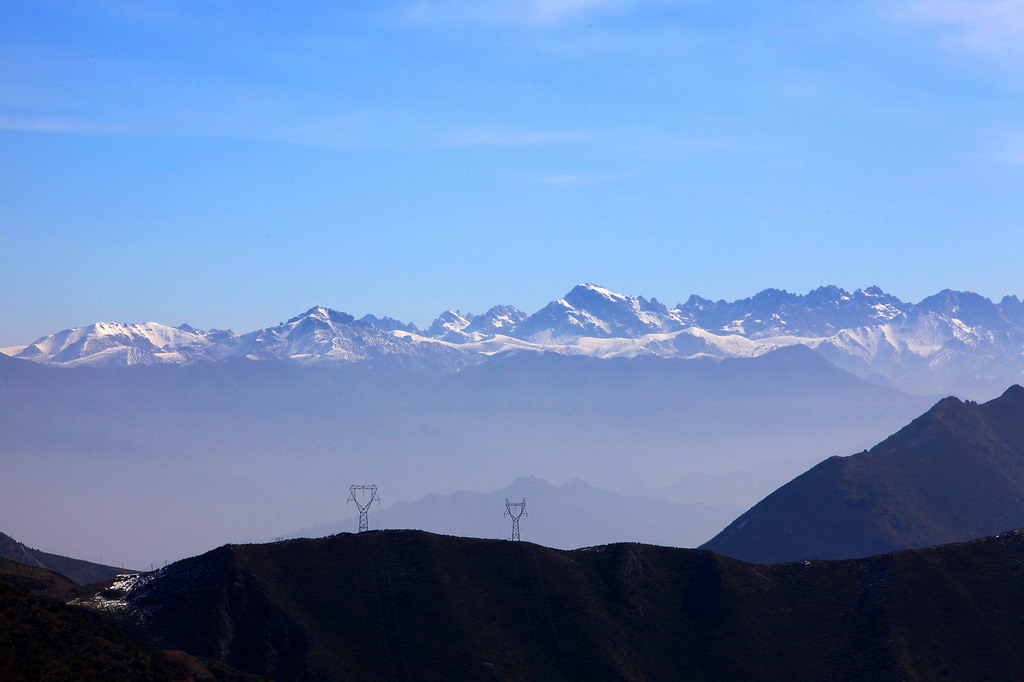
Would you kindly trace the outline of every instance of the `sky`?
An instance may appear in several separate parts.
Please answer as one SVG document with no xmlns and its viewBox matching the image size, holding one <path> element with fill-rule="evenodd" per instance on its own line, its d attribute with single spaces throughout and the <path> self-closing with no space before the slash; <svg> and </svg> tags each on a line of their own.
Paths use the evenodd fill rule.
<svg viewBox="0 0 1024 682">
<path fill-rule="evenodd" d="M 278 323 L 315 305 L 426 324 L 445 308 L 479 313 L 494 304 L 514 304 L 531 313 L 583 281 L 675 305 L 692 294 L 735 300 L 772 286 L 801 293 L 829 283 L 851 289 L 875 285 L 912 302 L 945 288 L 1024 296 L 1024 0 L 864 0 L 745 2 L 718 0 L 373 0 L 272 2 L 248 0 L 45 0 L 2 3 L 0 11 L 0 347 L 25 344 L 44 334 L 101 320 L 250 330 Z"/>
</svg>

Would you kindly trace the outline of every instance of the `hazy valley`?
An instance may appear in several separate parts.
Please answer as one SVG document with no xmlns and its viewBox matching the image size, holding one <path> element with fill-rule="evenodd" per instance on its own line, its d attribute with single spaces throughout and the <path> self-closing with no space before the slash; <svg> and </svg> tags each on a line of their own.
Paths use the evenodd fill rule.
<svg viewBox="0 0 1024 682">
<path fill-rule="evenodd" d="M 130 363 L 0 357 L 0 452 L 7 466 L 0 507 L 12 536 L 62 552 L 39 551 L 0 534 L 0 594 L 7 619 L 24 633 L 6 646 L 20 657 L 6 669 L 15 681 L 39 674 L 150 680 L 536 679 L 541 672 L 565 679 L 745 678 L 950 679 L 993 674 L 1016 657 L 1018 582 L 1024 490 L 1024 390 L 1017 384 L 986 403 L 915 395 L 856 376 L 801 342 L 741 357 L 510 351 L 447 365 L 317 356 L 233 355 L 165 360 L 133 354 L 139 339 L 88 333 L 76 341 L 82 359 L 102 340 L 106 357 L 143 358 Z M 315 311 L 298 323 L 320 350 L 387 333 L 363 323 Z M 414 528 L 354 534 L 355 520 L 343 503 L 350 484 L 377 483 L 386 504 L 370 508 L 371 528 Z M 526 500 L 521 542 L 508 542 L 504 501 Z M 978 542 L 834 561 L 987 536 Z M 52 656 L 55 637 L 79 643 Z M 120 564 L 143 571 L 118 576 Z"/>
</svg>

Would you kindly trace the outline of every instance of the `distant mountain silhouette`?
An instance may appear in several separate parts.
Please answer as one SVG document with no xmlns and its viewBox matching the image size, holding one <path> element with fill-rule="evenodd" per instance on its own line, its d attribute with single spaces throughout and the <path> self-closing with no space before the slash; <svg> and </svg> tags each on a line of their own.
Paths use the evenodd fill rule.
<svg viewBox="0 0 1024 682">
<path fill-rule="evenodd" d="M 523 477 L 502 489 L 484 493 L 461 491 L 447 495 L 432 494 L 413 502 L 403 502 L 372 512 L 370 528 L 389 529 L 416 529 L 464 537 L 507 538 L 510 531 L 508 519 L 503 516 L 505 500 L 527 499 L 527 514 L 522 523 L 523 538 L 549 547 L 571 549 L 613 542 L 632 541 L 680 547 L 694 547 L 722 529 L 743 508 L 738 506 L 671 502 L 667 500 L 615 494 L 575 479 L 558 487 L 536 477 Z M 344 521 L 311 527 L 296 533 L 294 537 L 318 537 L 356 528 L 356 520 L 351 518 Z"/>
<path fill-rule="evenodd" d="M 88 587 L 75 583 L 65 576 L 45 568 L 35 565 L 28 565 L 5 558 L 0 558 L 0 580 L 4 580 L 27 589 L 36 595 L 59 601 L 67 601 L 71 599 L 86 596 L 95 591 L 96 586 Z"/>
<path fill-rule="evenodd" d="M 1016 384 L 999 397 L 982 405 L 947 397 L 907 426 L 868 451 L 848 457 L 831 457 L 777 490 L 734 521 L 702 547 L 744 560 L 767 563 L 805 559 L 850 558 L 909 548 L 929 546 L 981 537 L 1024 526 L 1024 388 Z"/>
<path fill-rule="evenodd" d="M 447 537 L 416 531 L 377 531 L 261 545 L 228 545 L 142 577 L 108 610 L 155 646 L 177 648 L 278 680 L 701 680 L 1002 680 L 1024 665 L 1024 580 L 1024 531 L 967 543 L 841 562 L 805 562 L 767 566 L 751 564 L 707 552 L 626 543 L 573 551 L 553 550 L 529 543 Z"/>
<path fill-rule="evenodd" d="M 793 346 L 752 358 L 690 360 L 652 357 L 602 359 L 548 354 L 507 354 L 457 373 L 438 376 L 372 371 L 362 366 L 314 367 L 232 358 L 217 362 L 118 368 L 56 367 L 0 356 L 0 456 L 9 488 L 0 499 L 0 512 L 19 519 L 19 531 L 64 552 L 83 555 L 82 547 L 109 547 L 103 553 L 138 569 L 156 558 L 189 556 L 226 542 L 281 536 L 342 515 L 346 486 L 362 482 L 379 484 L 385 505 L 416 500 L 431 492 L 496 490 L 525 474 L 556 482 L 580 479 L 603 490 L 622 490 L 640 479 L 650 487 L 668 486 L 694 472 L 729 472 L 782 459 L 803 461 L 802 469 L 787 464 L 784 475 L 752 468 L 749 489 L 726 490 L 701 502 L 735 505 L 713 528 L 681 510 L 680 536 L 690 524 L 692 542 L 704 542 L 738 514 L 799 471 L 828 455 L 858 451 L 891 433 L 934 402 L 867 382 L 835 367 L 805 346 Z M 567 548 L 611 540 L 669 541 L 667 535 L 643 534 L 654 527 L 641 513 L 590 519 L 586 538 L 564 538 Z"/>
</svg>

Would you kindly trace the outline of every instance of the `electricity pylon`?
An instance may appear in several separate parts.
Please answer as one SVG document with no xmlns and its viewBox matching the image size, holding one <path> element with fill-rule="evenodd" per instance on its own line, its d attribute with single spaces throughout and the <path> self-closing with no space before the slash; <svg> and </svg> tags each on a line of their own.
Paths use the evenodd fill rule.
<svg viewBox="0 0 1024 682">
<path fill-rule="evenodd" d="M 377 495 L 377 485 L 365 485 L 361 486 L 353 485 L 350 488 L 350 495 L 347 502 L 354 502 L 359 510 L 359 527 L 358 532 L 363 532 L 368 530 L 368 512 L 371 505 L 376 501 L 379 505 L 380 499 Z"/>
<path fill-rule="evenodd" d="M 520 541 L 520 517 L 524 515 L 528 516 L 525 510 L 526 505 L 524 497 L 522 502 L 512 503 L 506 497 L 506 507 L 505 516 L 510 517 L 512 521 L 511 541 Z"/>
</svg>

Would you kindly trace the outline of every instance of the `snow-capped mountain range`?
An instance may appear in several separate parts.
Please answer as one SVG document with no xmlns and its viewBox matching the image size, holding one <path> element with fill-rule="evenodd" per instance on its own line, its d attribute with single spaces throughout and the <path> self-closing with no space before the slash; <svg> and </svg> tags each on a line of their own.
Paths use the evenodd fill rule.
<svg viewBox="0 0 1024 682">
<path fill-rule="evenodd" d="M 65 330 L 5 352 L 15 357 L 62 366 L 120 366 L 162 363 L 183 363 L 239 357 L 261 360 L 285 360 L 303 364 L 363 364 L 376 367 L 453 371 L 506 351 L 538 351 L 609 358 L 648 355 L 676 358 L 720 358 L 757 356 L 783 346 L 802 344 L 814 349 L 832 362 L 856 375 L 919 393 L 960 392 L 967 395 L 1001 388 L 1024 379 L 1024 303 L 1010 295 L 996 303 L 975 293 L 945 290 L 916 304 L 906 303 L 874 286 L 850 292 L 828 285 L 802 295 L 771 288 L 740 301 L 713 301 L 694 296 L 671 309 L 657 300 L 617 293 L 593 284 L 582 284 L 531 315 L 505 304 L 477 315 L 445 310 L 426 330 L 391 318 L 367 315 L 358 320 L 348 314 L 317 306 L 279 325 L 241 334 L 221 330 L 199 331 L 187 325 L 101 323 Z"/>
</svg>

